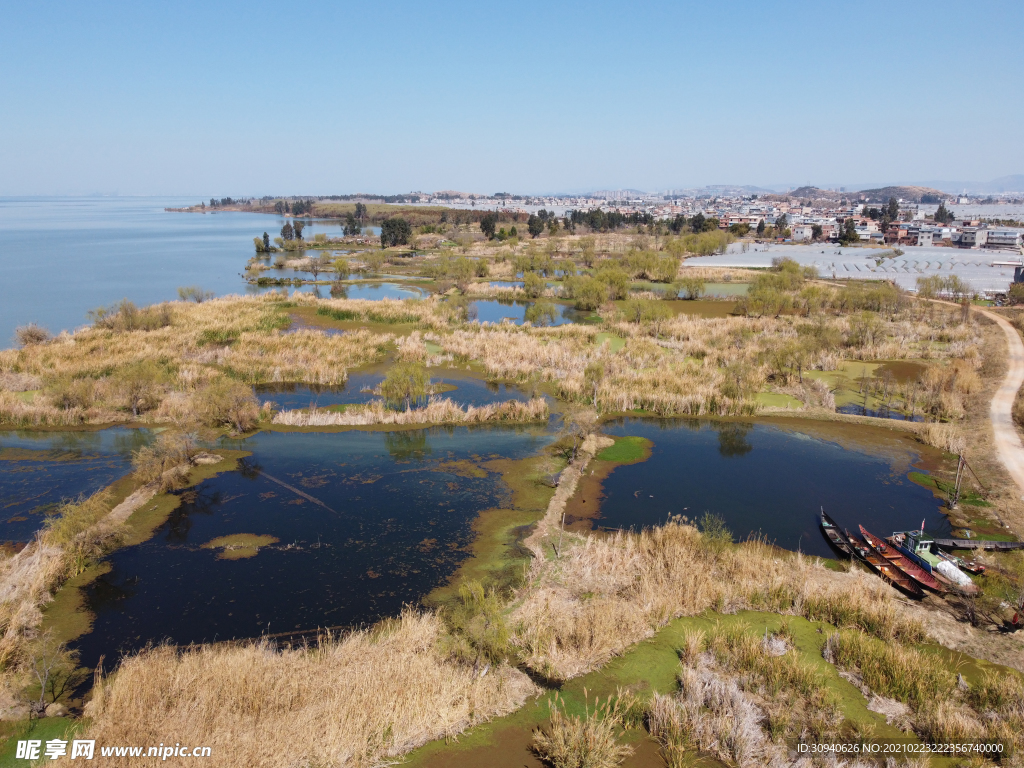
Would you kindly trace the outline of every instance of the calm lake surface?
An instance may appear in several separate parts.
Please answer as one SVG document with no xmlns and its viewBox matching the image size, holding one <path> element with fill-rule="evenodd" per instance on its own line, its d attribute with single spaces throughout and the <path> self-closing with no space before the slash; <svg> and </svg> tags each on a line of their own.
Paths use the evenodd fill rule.
<svg viewBox="0 0 1024 768">
<path fill-rule="evenodd" d="M 536 454 L 553 436 L 541 427 L 464 427 L 398 432 L 264 433 L 230 445 L 254 452 L 242 470 L 222 474 L 182 493 L 182 505 L 149 541 L 117 551 L 109 559 L 112 569 L 88 590 L 88 606 L 96 615 L 93 630 L 78 641 L 83 663 L 91 667 L 102 653 L 112 662 L 117 651 L 130 651 L 165 638 L 184 643 L 366 623 L 400 612 L 403 605 L 417 600 L 452 576 L 473 538 L 471 526 L 479 510 L 508 507 L 511 494 L 498 474 L 477 469 L 491 458 L 520 458 Z M 247 559 L 223 559 L 203 545 L 218 537 L 242 533 L 272 536 L 280 540 Z"/>
<path fill-rule="evenodd" d="M 153 439 L 149 430 L 122 428 L 118 427 L 98 431 L 66 432 L 16 432 L 0 431 L 0 542 L 28 542 L 42 526 L 48 513 L 54 512 L 61 502 L 89 495 L 109 485 L 131 471 L 131 452 Z"/>
<path fill-rule="evenodd" d="M 822 506 L 841 525 L 855 530 L 858 523 L 879 536 L 919 527 L 923 519 L 930 534 L 946 534 L 951 530 L 938 501 L 929 490 L 911 482 L 906 475 L 915 456 L 908 448 L 886 448 L 879 443 L 877 452 L 868 453 L 870 446 L 851 447 L 838 432 L 835 441 L 765 424 L 679 420 L 628 419 L 605 427 L 607 434 L 643 436 L 655 443 L 649 460 L 615 468 L 605 481 L 598 526 L 638 529 L 663 523 L 669 514 L 683 514 L 696 521 L 707 511 L 722 516 L 737 540 L 759 532 L 782 548 L 828 557 L 834 556 L 818 525 L 817 516 Z"/>
<path fill-rule="evenodd" d="M 12 345 L 15 327 L 35 321 L 54 333 L 86 324 L 86 311 L 127 298 L 141 305 L 176 299 L 178 286 L 197 285 L 221 295 L 245 292 L 246 284 L 240 274 L 253 251 L 252 238 L 266 232 L 275 237 L 286 219 L 275 215 L 225 212 L 202 214 L 164 212 L 164 207 L 181 207 L 201 202 L 195 198 L 7 198 L 0 198 L 0 272 L 5 289 L 0 308 L 0 348 Z M 318 232 L 340 236 L 338 222 L 314 221 L 304 229 L 307 240 Z"/>
</svg>

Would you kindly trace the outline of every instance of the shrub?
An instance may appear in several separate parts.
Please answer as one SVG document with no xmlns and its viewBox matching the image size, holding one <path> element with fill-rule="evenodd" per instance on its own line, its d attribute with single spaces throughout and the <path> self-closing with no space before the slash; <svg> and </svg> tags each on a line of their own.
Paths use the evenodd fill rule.
<svg viewBox="0 0 1024 768">
<path fill-rule="evenodd" d="M 237 381 L 222 376 L 194 396 L 197 414 L 203 423 L 212 426 L 228 426 L 238 433 L 249 431 L 255 426 L 259 418 L 260 406 L 250 387 Z"/>
<path fill-rule="evenodd" d="M 581 310 L 595 310 L 607 301 L 609 292 L 606 284 L 592 277 L 586 276 L 579 278 L 574 278 L 571 284 L 575 308 Z"/>
<path fill-rule="evenodd" d="M 625 302 L 622 309 L 623 315 L 627 321 L 635 323 L 653 323 L 666 320 L 672 313 L 668 306 L 657 301 L 642 299 L 630 299 Z"/>
<path fill-rule="evenodd" d="M 67 410 L 78 408 L 83 409 L 89 408 L 93 404 L 94 388 L 94 381 L 90 379 L 75 379 L 68 376 L 57 376 L 46 386 L 46 392 L 54 406 Z"/>
<path fill-rule="evenodd" d="M 618 721 L 610 705 L 599 706 L 592 715 L 588 710 L 585 716 L 568 716 L 556 695 L 551 705 L 550 725 L 547 730 L 536 730 L 534 736 L 534 750 L 555 768 L 612 768 L 622 763 L 634 750 L 630 747 L 619 743 L 615 733 Z"/>
<path fill-rule="evenodd" d="M 705 282 L 702 278 L 694 277 L 685 277 L 678 281 L 679 288 L 679 292 L 686 300 L 694 300 L 700 298 L 703 294 L 705 290 Z"/>
<path fill-rule="evenodd" d="M 526 309 L 524 319 L 533 325 L 538 326 L 545 326 L 554 325 L 558 318 L 558 312 L 553 302 L 545 300 L 539 300 Z"/>
<path fill-rule="evenodd" d="M 115 390 L 120 396 L 125 407 L 129 409 L 136 418 L 144 412 L 158 406 L 163 385 L 167 383 L 168 377 L 166 371 L 152 360 L 145 360 L 128 365 L 116 372 L 112 378 Z"/>
<path fill-rule="evenodd" d="M 184 286 L 177 289 L 180 300 L 185 301 L 191 301 L 195 303 L 201 303 L 214 297 L 214 292 L 204 291 L 200 286 Z"/>
<path fill-rule="evenodd" d="M 162 432 L 154 443 L 136 450 L 132 456 L 135 477 L 144 484 L 159 480 L 162 491 L 183 486 L 187 475 L 187 470 L 197 449 L 195 436 L 189 433 Z"/>
<path fill-rule="evenodd" d="M 425 367 L 418 363 L 397 363 L 390 368 L 385 378 L 380 385 L 380 393 L 389 404 L 396 406 L 404 403 L 406 412 L 410 410 L 413 402 L 419 402 L 425 400 L 429 394 L 430 377 Z"/>
<path fill-rule="evenodd" d="M 124 299 L 120 303 L 108 308 L 101 307 L 91 311 L 87 314 L 94 323 L 95 327 L 118 332 L 129 332 L 139 330 L 150 331 L 170 325 L 172 321 L 170 307 L 166 304 L 155 305 L 141 309 L 128 299 Z"/>
<path fill-rule="evenodd" d="M 533 272 L 527 272 L 524 278 L 524 292 L 531 298 L 537 298 L 541 296 L 547 287 L 546 281 L 539 275 Z"/>
<path fill-rule="evenodd" d="M 39 344 L 43 344 L 47 342 L 52 338 L 49 331 L 35 323 L 31 323 L 16 328 L 15 335 L 18 342 L 21 347 L 26 347 Z"/>
<path fill-rule="evenodd" d="M 606 268 L 598 271 L 595 275 L 595 278 L 607 287 L 609 297 L 614 300 L 620 300 L 626 298 L 629 288 L 629 275 L 624 271 L 617 268 Z"/>
</svg>

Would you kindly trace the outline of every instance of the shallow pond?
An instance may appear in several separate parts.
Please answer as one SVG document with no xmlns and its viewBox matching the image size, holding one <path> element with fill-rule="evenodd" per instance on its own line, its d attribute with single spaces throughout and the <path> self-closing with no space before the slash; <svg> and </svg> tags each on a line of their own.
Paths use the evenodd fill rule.
<svg viewBox="0 0 1024 768">
<path fill-rule="evenodd" d="M 302 384 L 273 384 L 256 387 L 256 394 L 261 402 L 272 402 L 281 410 L 302 409 L 314 406 L 321 408 L 344 404 L 366 403 L 380 398 L 371 391 L 384 379 L 384 372 L 368 373 L 350 373 L 346 384 L 341 386 L 321 386 Z M 448 398 L 463 406 L 478 406 L 511 400 L 526 401 L 531 398 L 531 392 L 505 383 L 493 383 L 452 370 L 430 370 L 431 384 L 443 386 L 437 396 Z M 450 389 L 444 385 L 450 385 L 456 388 Z"/>
<path fill-rule="evenodd" d="M 499 280 L 494 281 L 489 281 L 489 286 L 497 288 L 521 288 L 525 285 L 523 281 Z"/>
<path fill-rule="evenodd" d="M 296 291 L 313 294 L 320 298 L 360 299 L 371 300 L 394 299 L 416 299 L 425 297 L 425 292 L 417 287 L 401 285 L 393 283 L 356 283 L 344 285 L 341 289 L 328 285 L 305 284 L 297 286 L 260 286 L 248 284 L 245 292 L 251 294 L 259 294 L 283 290 L 287 292 Z M 292 274 L 285 273 L 279 277 L 291 279 Z M 312 280 L 312 275 L 299 274 L 305 279 Z M 278 275 L 267 275 L 274 278 Z"/>
<path fill-rule="evenodd" d="M 477 300 L 470 303 L 469 308 L 469 321 L 499 323 L 508 320 L 518 325 L 524 323 L 527 309 L 535 303 L 531 301 L 514 301 L 510 302 L 495 300 Z M 545 324 L 554 326 L 583 321 L 583 317 L 589 314 L 580 312 L 570 305 L 556 303 L 552 303 L 556 314 L 554 320 Z"/>
<path fill-rule="evenodd" d="M 861 404 L 853 403 L 837 406 L 836 411 L 840 413 L 888 419 L 901 420 L 906 420 L 918 422 L 924 421 L 924 417 L 920 414 L 916 414 L 912 417 L 909 415 L 896 410 L 892 410 L 884 408 L 874 409 L 868 408 Z"/>
<path fill-rule="evenodd" d="M 393 615 L 451 577 L 473 539 L 472 524 L 479 510 L 509 507 L 511 493 L 498 474 L 487 469 L 489 459 L 533 456 L 553 438 L 539 427 L 462 427 L 391 432 L 265 433 L 230 445 L 253 452 L 240 470 L 221 474 L 181 493 L 182 504 L 147 542 L 117 551 L 108 558 L 112 569 L 87 589 L 87 606 L 95 615 L 92 631 L 77 641 L 85 666 L 94 666 L 101 653 L 112 663 L 118 651 L 130 651 L 166 638 L 183 643 L 315 630 L 320 627 L 357 625 Z"/>
<path fill-rule="evenodd" d="M 27 542 L 43 524 L 46 514 L 55 510 L 62 501 L 90 495 L 130 472 L 132 451 L 150 441 L 151 433 L 145 430 L 118 427 L 97 431 L 65 432 L 0 432 L 0 541 Z"/>
<path fill-rule="evenodd" d="M 654 442 L 650 458 L 643 462 L 616 467 L 604 481 L 597 525 L 604 528 L 639 528 L 663 523 L 669 514 L 681 514 L 698 521 L 705 511 L 720 515 L 738 540 L 759 532 L 781 547 L 827 557 L 834 556 L 818 527 L 817 518 L 821 506 L 841 525 L 855 530 L 859 523 L 878 535 L 920 527 L 923 519 L 929 532 L 942 535 L 951 529 L 931 491 L 911 482 L 906 475 L 918 457 L 909 438 L 889 438 L 873 428 L 808 427 L 807 431 L 761 423 L 678 420 L 629 419 L 606 425 L 604 432 L 614 435 L 639 435 Z"/>
</svg>

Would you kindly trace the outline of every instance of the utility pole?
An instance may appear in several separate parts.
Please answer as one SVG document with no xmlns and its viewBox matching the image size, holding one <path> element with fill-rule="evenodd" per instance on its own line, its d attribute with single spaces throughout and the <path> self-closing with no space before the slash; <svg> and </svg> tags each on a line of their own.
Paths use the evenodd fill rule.
<svg viewBox="0 0 1024 768">
<path fill-rule="evenodd" d="M 954 492 L 949 504 L 950 509 L 956 509 L 959 499 L 962 481 L 964 474 L 964 470 L 966 463 L 962 455 L 960 455 L 958 459 L 958 466 L 955 483 Z"/>
</svg>

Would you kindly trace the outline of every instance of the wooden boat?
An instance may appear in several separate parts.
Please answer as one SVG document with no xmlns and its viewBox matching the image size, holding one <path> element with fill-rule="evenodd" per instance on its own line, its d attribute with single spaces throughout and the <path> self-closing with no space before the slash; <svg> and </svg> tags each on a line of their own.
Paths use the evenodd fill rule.
<svg viewBox="0 0 1024 768">
<path fill-rule="evenodd" d="M 946 590 L 974 596 L 980 593 L 978 586 L 970 582 L 969 578 L 962 572 L 958 574 L 959 579 L 954 579 L 942 569 L 941 565 L 945 559 L 955 570 L 959 571 L 959 566 L 951 556 L 940 557 L 934 545 L 934 540 L 922 531 L 895 532 L 886 539 L 887 543 L 929 574 Z"/>
<path fill-rule="evenodd" d="M 894 567 L 921 585 L 936 592 L 942 593 L 950 590 L 933 575 L 917 564 L 893 546 L 868 531 L 860 524 L 859 529 L 864 539 L 876 553 L 882 557 Z"/>
<path fill-rule="evenodd" d="M 845 534 L 841 531 L 833 520 L 825 513 L 822 507 L 820 514 L 820 525 L 827 538 L 834 548 L 852 558 L 856 556 L 850 543 Z"/>
<path fill-rule="evenodd" d="M 919 584 L 878 554 L 862 539 L 846 530 L 845 535 L 856 555 L 883 579 L 912 598 L 919 599 L 924 598 L 924 592 Z"/>
</svg>

